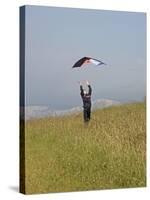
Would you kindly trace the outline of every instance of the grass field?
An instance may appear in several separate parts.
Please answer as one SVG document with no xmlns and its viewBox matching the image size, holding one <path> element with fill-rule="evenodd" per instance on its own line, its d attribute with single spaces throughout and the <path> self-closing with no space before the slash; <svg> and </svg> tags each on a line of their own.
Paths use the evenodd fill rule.
<svg viewBox="0 0 150 200">
<path fill-rule="evenodd" d="M 87 126 L 83 124 L 82 114 L 62 117 L 52 117 L 27 121 L 25 128 L 25 153 L 26 157 L 25 164 L 26 168 L 25 175 L 26 173 L 25 181 L 26 193 L 42 193 L 53 192 L 72 191 L 89 190 L 136 187 L 142 187 L 146 186 L 146 110 L 145 103 L 136 103 L 126 105 L 116 106 L 94 111 L 90 122 Z"/>
</svg>

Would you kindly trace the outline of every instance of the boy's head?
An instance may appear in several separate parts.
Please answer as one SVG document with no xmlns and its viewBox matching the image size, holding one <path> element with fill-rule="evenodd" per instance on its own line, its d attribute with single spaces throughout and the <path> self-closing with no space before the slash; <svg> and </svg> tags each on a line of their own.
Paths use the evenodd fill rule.
<svg viewBox="0 0 150 200">
<path fill-rule="evenodd" d="M 83 91 L 84 95 L 88 94 L 87 93 L 85 89 Z"/>
</svg>

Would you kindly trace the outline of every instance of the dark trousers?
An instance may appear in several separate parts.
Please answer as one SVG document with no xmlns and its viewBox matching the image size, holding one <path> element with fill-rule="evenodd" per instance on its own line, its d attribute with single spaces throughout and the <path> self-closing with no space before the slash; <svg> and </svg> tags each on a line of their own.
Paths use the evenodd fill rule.
<svg viewBox="0 0 150 200">
<path fill-rule="evenodd" d="M 84 122 L 88 122 L 90 120 L 91 116 L 91 107 L 84 107 L 83 114 L 84 118 Z"/>
</svg>

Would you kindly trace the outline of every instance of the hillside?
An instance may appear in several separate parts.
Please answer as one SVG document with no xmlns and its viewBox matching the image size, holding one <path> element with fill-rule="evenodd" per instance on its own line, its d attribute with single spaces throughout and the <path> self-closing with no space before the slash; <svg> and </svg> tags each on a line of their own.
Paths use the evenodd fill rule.
<svg viewBox="0 0 150 200">
<path fill-rule="evenodd" d="M 146 126 L 146 108 L 144 103 L 133 104 L 114 106 L 98 110 L 92 112 L 92 118 L 90 122 L 87 126 L 83 124 L 82 118 L 82 114 L 68 116 L 52 117 L 41 119 L 30 120 L 26 122 L 26 152 L 26 193 L 38 193 L 87 190 L 91 190 L 117 188 L 138 187 L 142 187 L 146 185 Z"/>
<path fill-rule="evenodd" d="M 49 106 L 31 106 L 25 106 L 25 117 L 26 120 L 42 118 L 52 116 L 60 116 L 76 114 L 77 113 L 82 112 L 82 102 L 80 106 L 73 107 L 69 109 L 57 110 L 59 109 L 53 109 Z M 118 105 L 121 103 L 119 102 L 114 100 L 106 99 L 98 99 L 92 102 L 92 110 L 108 107 L 114 105 Z M 21 113 L 22 119 L 23 117 L 24 113 Z"/>
</svg>

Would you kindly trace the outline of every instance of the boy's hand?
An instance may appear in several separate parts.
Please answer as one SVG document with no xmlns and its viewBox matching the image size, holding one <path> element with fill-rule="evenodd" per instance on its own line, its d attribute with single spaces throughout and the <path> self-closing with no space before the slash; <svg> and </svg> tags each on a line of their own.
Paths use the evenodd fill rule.
<svg viewBox="0 0 150 200">
<path fill-rule="evenodd" d="M 87 79 L 86 84 L 89 85 L 90 85 Z"/>
</svg>

